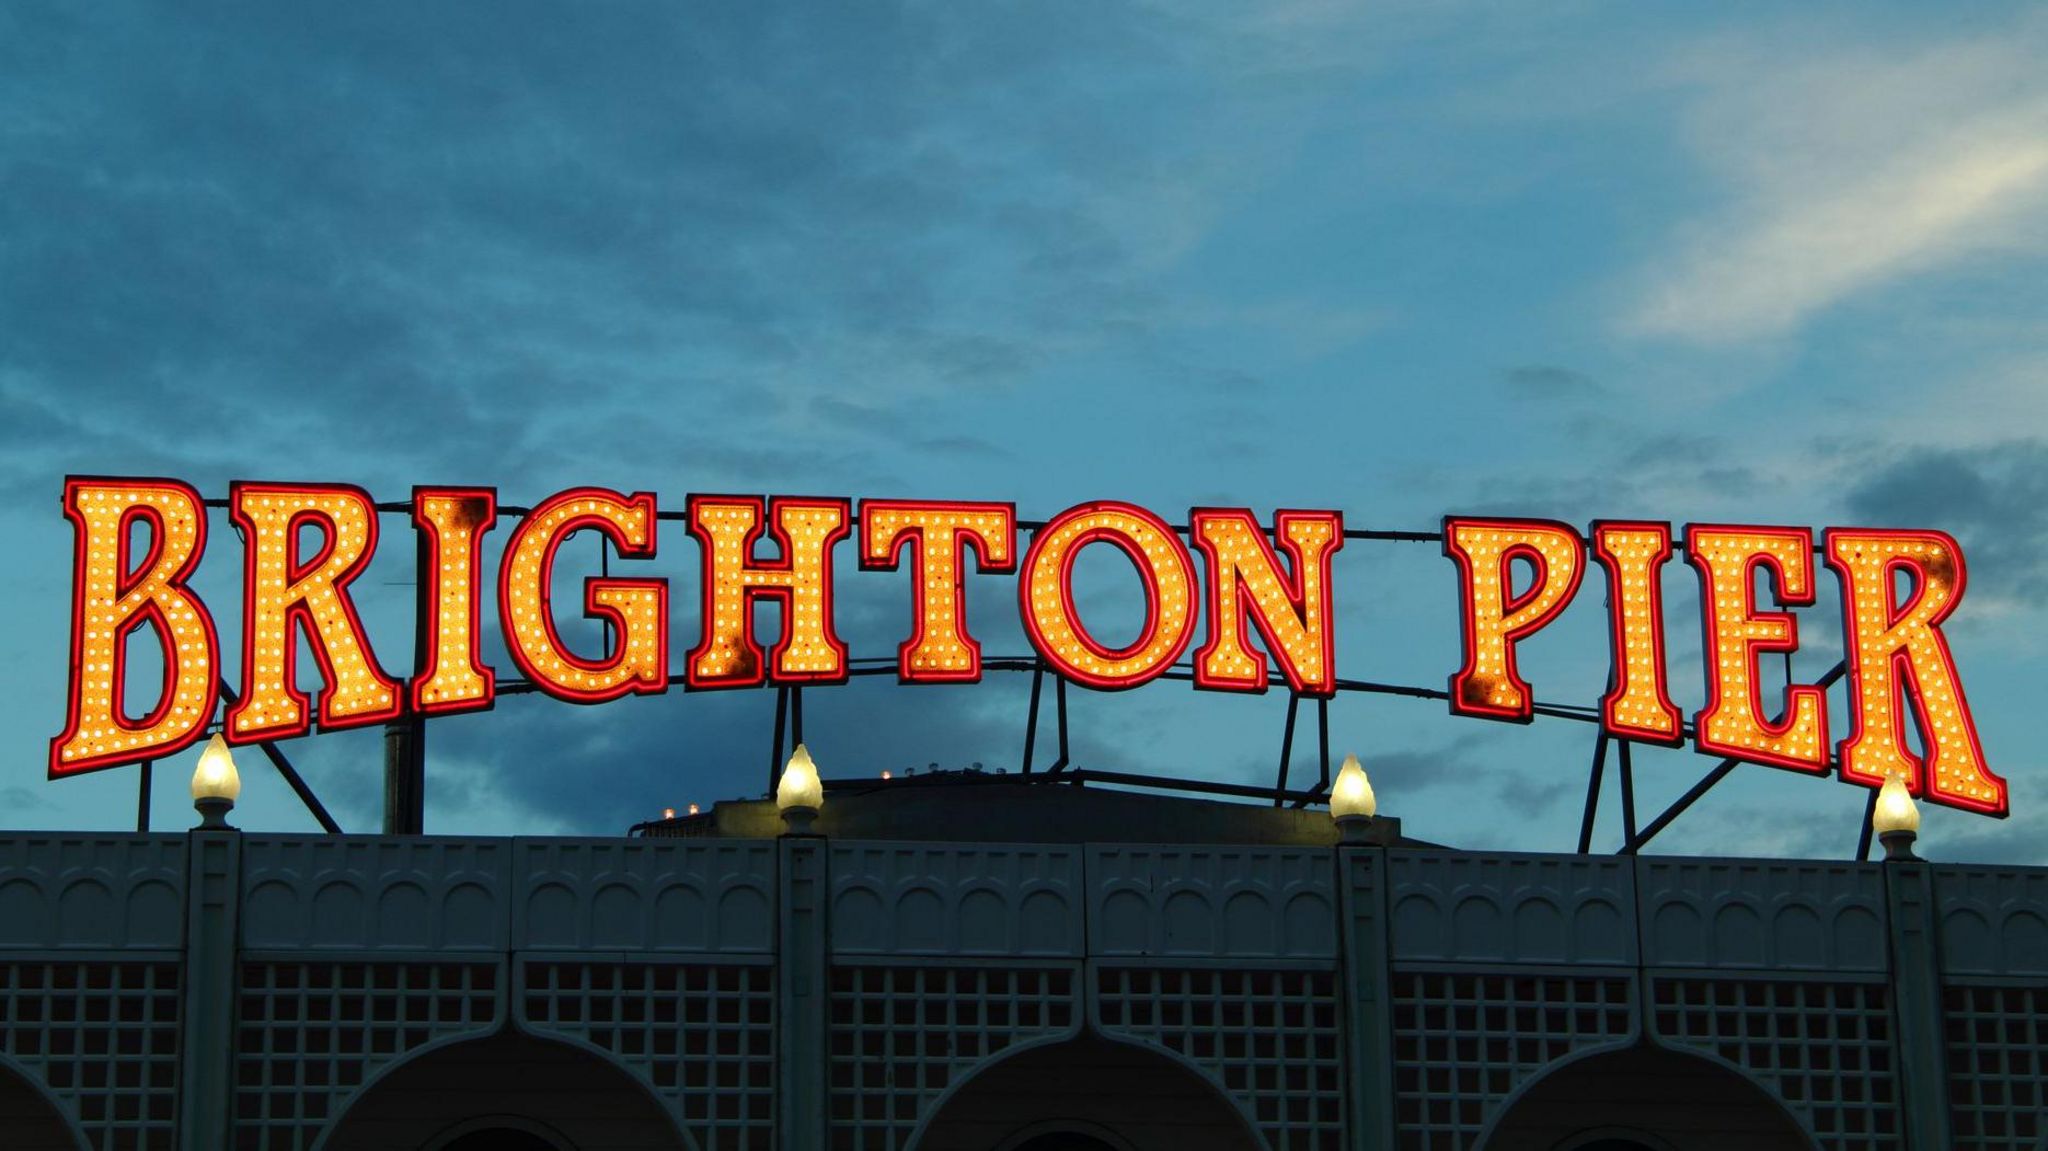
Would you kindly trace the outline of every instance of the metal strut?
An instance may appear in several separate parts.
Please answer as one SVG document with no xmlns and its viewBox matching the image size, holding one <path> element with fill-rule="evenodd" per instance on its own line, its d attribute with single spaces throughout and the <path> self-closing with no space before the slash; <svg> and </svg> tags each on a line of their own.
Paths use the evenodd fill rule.
<svg viewBox="0 0 2048 1151">
<path fill-rule="evenodd" d="M 315 794 L 285 756 L 269 741 L 260 741 L 256 745 L 326 832 L 330 834 L 342 834 L 342 830 Z M 223 678 L 219 681 L 219 690 L 226 705 L 230 706 L 239 701 L 239 696 Z"/>
<path fill-rule="evenodd" d="M 1291 750 L 1300 699 L 1299 694 L 1290 692 L 1284 725 L 1273 800 L 1275 807 L 1283 806 L 1291 763 Z"/>
<path fill-rule="evenodd" d="M 1604 727 L 1597 732 L 1578 844 L 1578 854 L 1589 854 L 1599 800 L 1609 738 L 1609 734 Z"/>
<path fill-rule="evenodd" d="M 1629 835 L 1618 854 L 1636 854 L 1642 846 L 1660 832 L 1744 761 L 1728 758 L 1723 760 L 1696 784 L 1637 834 Z M 1846 673 L 1846 661 L 1839 661 L 1816 681 L 1815 685 L 1826 691 Z"/>
<path fill-rule="evenodd" d="M 1036 733 L 1039 719 L 1041 694 L 1045 669 L 1043 661 L 1034 661 L 1033 674 L 1020 773 L 1027 775 L 1032 773 Z"/>
</svg>

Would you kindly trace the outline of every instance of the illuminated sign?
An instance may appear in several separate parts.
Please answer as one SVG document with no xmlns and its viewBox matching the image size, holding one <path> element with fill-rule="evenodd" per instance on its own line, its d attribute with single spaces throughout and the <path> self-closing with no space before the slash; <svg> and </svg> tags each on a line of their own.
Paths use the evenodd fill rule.
<svg viewBox="0 0 2048 1151">
<path fill-rule="evenodd" d="M 221 723 L 234 744 L 492 707 L 499 684 L 480 651 L 486 534 L 513 518 L 497 562 L 496 617 L 512 662 L 536 691 L 584 705 L 670 690 L 843 683 L 850 656 L 834 625 L 834 549 L 852 535 L 863 571 L 908 571 L 911 597 L 896 669 L 902 683 L 976 683 L 983 669 L 962 589 L 973 573 L 1015 573 L 1021 622 L 1042 666 L 1069 681 L 1111 691 L 1157 680 L 1192 648 L 1191 677 L 1199 689 L 1260 693 L 1277 681 L 1302 696 L 1337 692 L 1332 561 L 1351 533 L 1337 511 L 1281 510 L 1265 523 L 1251 509 L 1194 507 L 1183 529 L 1136 505 L 1107 500 L 1071 507 L 1042 524 L 1020 524 L 1013 504 L 742 496 L 690 495 L 681 514 L 659 512 L 655 495 L 573 487 L 523 511 L 501 508 L 493 488 L 417 487 L 408 506 L 420 559 L 417 670 L 404 680 L 386 671 L 356 610 L 351 587 L 377 552 L 379 507 L 359 487 L 235 482 L 222 506 L 244 542 L 239 692 Z M 2005 783 L 1988 769 L 1942 626 L 1966 586 L 1962 550 L 1942 532 L 1829 528 L 1817 552 L 1810 530 L 1788 527 L 1597 521 L 1586 535 L 1556 520 L 1449 517 L 1436 537 L 1457 568 L 1462 650 L 1445 695 L 1454 714 L 1524 723 L 1537 713 L 1535 689 L 1518 669 L 1517 648 L 1570 607 L 1596 564 L 1605 576 L 1611 670 L 1598 721 L 1611 736 L 1789 769 L 1876 787 L 1895 776 L 1928 801 L 1999 816 L 2008 812 Z M 215 616 L 189 584 L 206 548 L 208 502 L 176 480 L 71 477 L 62 506 L 75 531 L 69 713 L 50 755 L 54 777 L 169 755 L 201 738 L 222 696 Z M 604 655 L 578 656 L 561 641 L 552 584 L 559 551 L 572 535 L 594 532 L 622 560 L 654 560 L 660 519 L 680 519 L 699 546 L 700 639 L 671 669 L 669 579 L 598 576 L 583 581 L 582 614 L 605 625 Z M 1767 690 L 1759 661 L 1799 647 L 1796 607 L 1813 605 L 1823 563 L 1840 582 L 1850 735 L 1833 745 L 1825 689 L 1817 683 Z M 1705 706 L 1688 721 L 1671 699 L 1660 576 L 1679 551 L 1699 577 Z M 1074 594 L 1076 558 L 1096 545 L 1135 568 L 1145 599 L 1137 638 L 1113 648 L 1087 627 Z M 134 709 L 124 660 L 136 643 L 156 646 L 163 683 Z M 782 622 L 771 648 L 756 637 L 757 605 L 776 605 Z M 318 664 L 320 687 L 308 693 L 294 664 L 303 644 Z"/>
</svg>

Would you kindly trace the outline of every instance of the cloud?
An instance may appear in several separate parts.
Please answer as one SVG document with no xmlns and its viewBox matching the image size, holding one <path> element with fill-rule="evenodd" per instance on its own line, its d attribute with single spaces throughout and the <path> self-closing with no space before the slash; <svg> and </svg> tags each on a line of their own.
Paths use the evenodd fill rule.
<svg viewBox="0 0 2048 1151">
<path fill-rule="evenodd" d="M 1979 612 L 1994 605 L 2038 607 L 2048 603 L 2048 592 L 2038 576 L 2048 558 L 2048 442 L 2029 438 L 1981 448 L 1925 448 L 1912 450 L 1875 469 L 1861 472 L 1842 500 L 1846 513 L 1858 526 L 1940 528 L 1956 536 L 1968 563 L 1971 600 Z"/>
<path fill-rule="evenodd" d="M 1836 304 L 1915 276 L 1946 270 L 1976 255 L 2040 242 L 2048 225 L 2048 74 L 2038 66 L 2048 42 L 2048 23 L 2029 17 L 1991 37 L 1937 43 L 1759 51 L 1725 41 L 1683 58 L 1676 78 L 1699 89 L 1685 136 L 1724 202 L 1692 219 L 1673 240 L 1674 252 L 1652 269 L 1625 326 L 1637 334 L 1709 344 L 1782 336 Z"/>
</svg>

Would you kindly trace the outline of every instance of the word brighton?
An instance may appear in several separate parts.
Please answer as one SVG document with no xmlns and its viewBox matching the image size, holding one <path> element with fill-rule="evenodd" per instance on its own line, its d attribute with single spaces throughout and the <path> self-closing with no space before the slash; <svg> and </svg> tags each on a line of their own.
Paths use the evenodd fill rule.
<svg viewBox="0 0 2048 1151">
<path fill-rule="evenodd" d="M 1198 688 L 1264 692 L 1270 661 L 1294 692 L 1323 697 L 1335 691 L 1330 564 L 1346 537 L 1338 511 L 1279 511 L 1267 527 L 1247 508 L 1192 508 L 1184 534 L 1144 508 L 1111 500 L 1072 507 L 1034 530 L 1020 560 L 1014 504 L 751 497 L 689 495 L 682 519 L 701 549 L 702 638 L 681 661 L 688 690 L 840 682 L 848 676 L 847 649 L 834 628 L 833 549 L 853 533 L 863 570 L 909 569 L 912 625 L 898 652 L 898 675 L 906 683 L 978 681 L 981 649 L 968 631 L 962 587 L 968 571 L 1016 573 L 1022 620 L 1039 657 L 1059 676 L 1099 689 L 1133 688 L 1163 674 L 1204 630 L 1192 662 Z M 1815 774 L 1833 761 L 1825 687 L 1789 686 L 1769 719 L 1758 659 L 1797 648 L 1795 618 L 1757 604 L 1758 573 L 1767 574 L 1777 608 L 1815 602 L 1814 539 L 1806 528 L 1691 524 L 1681 545 L 1700 582 L 1707 704 L 1688 727 L 1668 693 L 1659 573 L 1679 547 L 1669 523 L 1598 521 L 1583 535 L 1554 520 L 1449 517 L 1443 521 L 1442 546 L 1461 576 L 1462 662 L 1448 684 L 1453 713 L 1527 723 L 1534 692 L 1517 671 L 1517 645 L 1556 618 L 1576 596 L 1590 561 L 1605 569 L 1612 667 L 1600 721 L 1615 738 L 1677 746 L 1689 735 L 1700 752 Z M 416 673 L 403 683 L 382 669 L 350 596 L 378 546 L 378 506 L 352 485 L 235 483 L 225 504 L 245 544 L 239 694 L 225 711 L 224 736 L 234 744 L 277 739 L 326 730 L 491 707 L 495 675 L 479 656 L 482 545 L 500 514 L 494 488 L 415 488 L 409 507 L 421 564 Z M 68 725 L 52 743 L 51 775 L 65 775 L 173 753 L 200 737 L 219 702 L 221 662 L 213 616 L 188 583 L 206 548 L 205 501 L 178 480 L 71 477 L 62 506 L 76 533 Z M 1838 744 L 1840 777 L 1872 788 L 1897 775 L 1931 802 L 2003 816 L 2007 789 L 1988 769 L 1941 625 L 1963 596 L 1966 571 L 1958 544 L 1938 530 L 1827 529 L 1820 551 L 1841 584 L 1851 733 Z M 625 559 L 651 559 L 657 552 L 656 496 L 583 487 L 560 492 L 520 515 L 497 563 L 496 613 L 512 661 L 540 692 L 582 704 L 669 690 L 670 583 L 662 578 L 586 578 L 582 612 L 609 625 L 602 657 L 575 654 L 559 637 L 550 588 L 558 549 L 576 532 L 597 532 Z M 1094 544 L 1121 550 L 1143 581 L 1144 625 L 1133 643 L 1111 648 L 1091 634 L 1075 609 L 1075 558 Z M 163 687 L 139 719 L 125 704 L 124 658 L 131 639 L 145 628 L 162 650 Z M 765 599 L 781 606 L 780 635 L 765 652 L 755 635 L 754 606 Z M 322 687 L 309 699 L 293 666 L 301 638 L 318 661 Z M 775 559 L 756 554 L 764 534 L 774 540 Z M 1908 743 L 1908 708 L 1921 737 Z"/>
</svg>

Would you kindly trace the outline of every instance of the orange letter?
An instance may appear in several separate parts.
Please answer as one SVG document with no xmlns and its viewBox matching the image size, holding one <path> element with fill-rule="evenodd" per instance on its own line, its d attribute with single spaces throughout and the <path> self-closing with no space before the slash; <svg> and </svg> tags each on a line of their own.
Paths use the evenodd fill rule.
<svg viewBox="0 0 2048 1151">
<path fill-rule="evenodd" d="M 1910 791 L 1942 804 L 2003 816 L 2009 807 L 2004 781 L 1989 773 L 1947 642 L 1939 628 L 1965 592 L 1966 574 L 1961 549 L 1944 532 L 1828 529 L 1825 538 L 1829 562 L 1841 580 L 1845 620 L 1845 649 L 1854 719 L 1851 736 L 1840 744 L 1841 776 L 1876 787 L 1895 774 L 1903 779 Z M 1905 700 L 1911 699 L 1926 753 L 1923 759 L 1906 748 Z M 1894 598 L 1895 575 L 1905 571 L 1914 586 L 1911 598 L 1901 607 Z"/>
<path fill-rule="evenodd" d="M 52 741 L 49 774 L 51 778 L 175 753 L 199 738 L 217 700 L 216 639 L 211 615 L 186 583 L 203 555 L 206 523 L 201 499 L 192 488 L 175 480 L 66 478 L 64 513 L 74 526 L 75 546 L 68 720 L 64 732 Z M 155 707 L 140 721 L 130 720 L 123 704 L 127 639 L 145 623 L 153 630 L 163 656 L 163 685 Z M 148 524 L 148 550 L 138 561 L 130 555 L 131 528 L 138 523 Z"/>
<path fill-rule="evenodd" d="M 1761 565 L 1774 573 L 1779 603 L 1789 606 L 1812 604 L 1810 532 L 1804 529 L 1690 524 L 1687 529 L 1688 561 L 1697 569 L 1701 585 L 1704 660 L 1709 691 L 1708 705 L 1695 716 L 1695 748 L 1703 753 L 1812 772 L 1824 772 L 1828 758 L 1825 690 L 1808 684 L 1785 689 L 1786 706 L 1780 723 L 1767 723 L 1760 714 L 1759 653 L 1794 651 L 1798 645 L 1796 620 L 1788 613 L 1755 611 L 1754 573 Z"/>
<path fill-rule="evenodd" d="M 413 518 L 421 539 L 418 579 L 422 581 L 427 616 L 410 693 L 413 710 L 422 715 L 477 710 L 491 707 L 495 693 L 494 671 L 482 665 L 478 653 L 478 590 L 481 538 L 496 522 L 495 490 L 487 488 L 414 488 Z"/>
<path fill-rule="evenodd" d="M 1163 673 L 1184 650 L 1192 634 L 1192 601 L 1195 593 L 1191 556 L 1172 529 L 1150 512 L 1130 504 L 1106 501 L 1069 508 L 1036 533 L 1027 553 L 1019 589 L 1023 616 L 1035 648 L 1063 677 L 1094 687 L 1113 690 L 1138 686 Z M 1138 639 L 1120 651 L 1106 648 L 1083 630 L 1073 603 L 1072 570 L 1076 556 L 1087 544 L 1107 541 L 1122 550 L 1137 568 L 1146 596 L 1145 624 Z"/>
<path fill-rule="evenodd" d="M 972 547 L 978 556 L 978 571 L 1013 572 L 1014 505 L 1005 503 L 931 503 L 867 500 L 861 504 L 861 567 L 870 570 L 896 570 L 906 546 L 910 549 L 917 623 L 910 639 L 899 645 L 899 678 L 904 682 L 977 682 L 980 678 L 981 645 L 965 632 L 962 581 L 965 549 Z"/>
<path fill-rule="evenodd" d="M 701 541 L 703 558 L 703 641 L 691 652 L 685 673 L 692 689 L 754 686 L 769 680 L 780 683 L 840 683 L 847 677 L 846 648 L 833 629 L 831 548 L 851 530 L 851 504 L 845 500 L 771 499 L 765 507 L 759 498 L 691 495 L 688 502 L 691 533 Z M 752 606 L 758 598 L 775 599 L 782 605 L 782 633 L 773 650 L 773 669 L 766 668 L 762 650 L 752 635 Z M 773 521 L 770 530 L 782 553 L 779 561 L 759 562 L 751 554 L 766 521 Z"/>
<path fill-rule="evenodd" d="M 1190 537 L 1204 555 L 1209 575 L 1207 594 L 1209 621 L 1208 640 L 1195 656 L 1195 684 L 1202 688 L 1262 692 L 1267 688 L 1267 657 L 1249 647 L 1247 623 L 1255 625 L 1295 693 L 1328 697 L 1335 691 L 1330 588 L 1330 557 L 1343 546 L 1342 519 L 1338 512 L 1281 511 L 1276 514 L 1276 534 L 1291 560 L 1292 577 L 1281 573 L 1275 551 L 1248 509 L 1195 508 L 1190 513 Z"/>
<path fill-rule="evenodd" d="M 403 704 L 398 685 L 379 669 L 347 589 L 370 563 L 377 540 L 376 514 L 370 497 L 357 486 L 324 484 L 270 485 L 238 481 L 230 486 L 231 517 L 245 538 L 246 570 L 243 619 L 243 691 L 227 715 L 225 737 L 236 744 L 303 735 L 311 725 L 308 697 L 296 686 L 294 625 L 301 627 L 321 667 L 324 685 L 318 706 L 322 729 L 351 727 L 387 721 L 401 712 Z M 314 527 L 324 538 L 320 552 L 307 560 L 298 555 L 298 540 L 303 527 Z"/>
<path fill-rule="evenodd" d="M 1683 741 L 1682 715 L 1670 698 L 1667 685 L 1660 571 L 1673 552 L 1669 524 L 1601 521 L 1593 524 L 1594 552 L 1608 576 L 1611 661 L 1610 686 L 1602 701 L 1602 722 L 1607 731 L 1619 738 L 1675 746 Z"/>
<path fill-rule="evenodd" d="M 594 661 L 577 656 L 563 644 L 555 626 L 550 590 L 556 551 L 571 534 L 587 528 L 600 531 L 625 558 L 652 558 L 656 545 L 655 495 L 642 491 L 629 498 L 608 489 L 581 486 L 558 493 L 531 510 L 511 536 L 499 573 L 500 618 L 511 656 L 525 675 L 548 695 L 575 703 L 599 703 L 631 694 L 658 694 L 666 691 L 668 675 L 668 587 L 665 579 L 588 578 L 585 582 L 585 617 L 607 621 L 607 635 L 618 637 L 609 659 Z"/>
<path fill-rule="evenodd" d="M 1530 685 L 1517 674 L 1516 643 L 1551 622 L 1569 604 L 1581 581 L 1584 564 L 1583 545 L 1575 529 L 1555 521 L 1522 519 L 1483 520 L 1448 517 L 1444 520 L 1443 551 L 1458 563 L 1462 577 L 1462 626 L 1464 650 L 1462 667 L 1448 682 L 1452 712 L 1528 723 L 1534 715 Z M 1509 598 L 1514 560 L 1523 559 L 1535 566 L 1535 576 L 1528 589 Z"/>
</svg>

